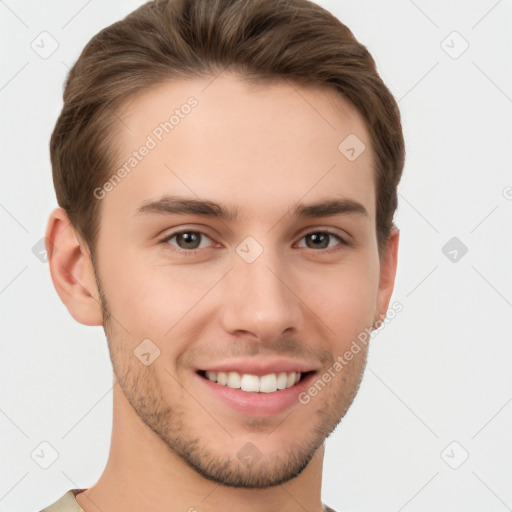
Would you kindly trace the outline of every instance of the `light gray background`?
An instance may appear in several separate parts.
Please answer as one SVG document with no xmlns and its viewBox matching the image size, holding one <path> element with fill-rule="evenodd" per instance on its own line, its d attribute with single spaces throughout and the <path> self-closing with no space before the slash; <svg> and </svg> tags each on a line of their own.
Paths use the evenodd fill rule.
<svg viewBox="0 0 512 512">
<path fill-rule="evenodd" d="M 317 2 L 337 15 L 372 52 L 382 76 L 399 102 L 408 150 L 396 221 L 401 230 L 398 274 L 393 299 L 402 302 L 404 310 L 375 337 L 360 392 L 344 420 L 327 442 L 323 482 L 323 501 L 340 511 L 506 511 L 512 508 L 512 270 L 511 265 L 512 161 L 512 1 L 323 1 Z M 59 112 L 64 77 L 88 39 L 141 4 L 137 1 L 88 0 L 30 1 L 0 0 L 2 69 L 0 76 L 2 185 L 0 191 L 0 221 L 2 227 L 0 385 L 0 511 L 40 510 L 71 488 L 92 486 L 100 475 L 107 460 L 112 422 L 111 366 L 102 328 L 81 326 L 72 319 L 53 289 L 47 263 L 42 263 L 31 250 L 43 236 L 48 215 L 55 206 L 48 149 L 49 138 Z M 45 30 L 59 43 L 56 51 L 44 60 L 30 46 Z M 454 236 L 469 249 L 454 262 L 441 249 Z M 41 448 L 49 461 L 51 451 L 44 441 L 58 451 L 58 459 L 47 469 L 41 468 Z"/>
</svg>

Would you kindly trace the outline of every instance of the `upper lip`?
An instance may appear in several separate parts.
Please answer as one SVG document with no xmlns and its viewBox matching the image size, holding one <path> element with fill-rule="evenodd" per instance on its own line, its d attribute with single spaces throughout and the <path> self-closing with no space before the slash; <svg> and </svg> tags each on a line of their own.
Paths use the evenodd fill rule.
<svg viewBox="0 0 512 512">
<path fill-rule="evenodd" d="M 279 374 L 283 372 L 287 373 L 294 372 L 307 373 L 305 372 L 315 371 L 315 368 L 309 364 L 301 361 L 286 359 L 262 359 L 258 360 L 254 359 L 235 359 L 229 361 L 212 364 L 198 369 L 198 371 L 205 371 L 228 372 L 232 371 L 244 374 L 250 374 L 260 376 L 273 373 Z"/>
</svg>

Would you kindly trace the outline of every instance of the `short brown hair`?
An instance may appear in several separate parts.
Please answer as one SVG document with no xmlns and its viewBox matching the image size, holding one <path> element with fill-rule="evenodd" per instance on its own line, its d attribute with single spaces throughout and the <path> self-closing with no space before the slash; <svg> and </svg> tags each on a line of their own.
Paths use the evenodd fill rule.
<svg viewBox="0 0 512 512">
<path fill-rule="evenodd" d="M 87 244 L 93 256 L 99 230 L 100 204 L 93 191 L 107 181 L 116 166 L 115 137 L 119 109 L 132 95 L 168 80 L 213 76 L 223 69 L 233 71 L 248 79 L 263 81 L 288 80 L 297 84 L 333 87 L 356 108 L 363 118 L 370 134 L 374 160 L 376 192 L 376 229 L 380 255 L 389 237 L 397 204 L 397 188 L 404 165 L 405 150 L 398 105 L 378 74 L 374 60 L 365 47 L 357 41 L 350 30 L 328 11 L 308 0 L 155 0 L 146 3 L 121 20 L 103 29 L 91 39 L 68 74 L 63 95 L 64 105 L 51 137 L 50 148 L 54 184 L 59 205 L 66 210 L 72 224 Z"/>
</svg>

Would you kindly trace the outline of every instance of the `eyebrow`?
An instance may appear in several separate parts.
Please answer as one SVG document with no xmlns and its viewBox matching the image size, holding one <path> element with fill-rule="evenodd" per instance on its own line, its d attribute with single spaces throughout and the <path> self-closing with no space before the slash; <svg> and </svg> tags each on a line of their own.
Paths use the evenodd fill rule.
<svg viewBox="0 0 512 512">
<path fill-rule="evenodd" d="M 228 221 L 234 221 L 237 217 L 238 211 L 236 207 L 228 206 L 224 206 L 213 201 L 182 197 L 183 196 L 165 196 L 158 200 L 147 202 L 143 204 L 136 210 L 135 215 L 154 214 L 173 215 L 171 214 L 181 215 L 190 214 L 222 219 Z M 350 199 L 344 199 L 337 198 L 324 200 L 311 204 L 298 203 L 291 211 L 292 216 L 300 218 L 313 218 L 340 215 L 354 214 L 369 217 L 368 210 L 360 203 Z"/>
</svg>

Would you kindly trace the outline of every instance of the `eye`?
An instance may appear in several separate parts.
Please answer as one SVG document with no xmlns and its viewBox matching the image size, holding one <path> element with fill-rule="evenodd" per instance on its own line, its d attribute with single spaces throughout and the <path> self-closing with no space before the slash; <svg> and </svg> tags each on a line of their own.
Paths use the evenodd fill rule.
<svg viewBox="0 0 512 512">
<path fill-rule="evenodd" d="M 323 249 L 323 252 L 330 253 L 335 252 L 342 249 L 342 246 L 349 246 L 350 244 L 338 234 L 328 230 L 324 230 L 320 231 L 315 231 L 308 233 L 301 238 L 301 240 L 306 240 L 306 248 Z M 331 241 L 338 241 L 338 244 L 331 245 Z"/>
<path fill-rule="evenodd" d="M 161 240 L 161 243 L 173 246 L 172 250 L 177 253 L 186 256 L 192 256 L 197 255 L 199 249 L 203 249 L 208 247 L 207 241 L 213 242 L 213 240 L 203 232 L 190 230 L 182 230 L 182 231 L 171 233 Z M 329 230 L 325 229 L 310 232 L 304 235 L 300 240 L 306 240 L 306 248 L 315 250 L 318 249 L 322 251 L 315 251 L 329 254 L 339 251 L 345 246 L 352 245 L 344 239 L 338 234 Z M 299 243 L 298 247 L 305 247 Z"/>
<path fill-rule="evenodd" d="M 175 249 L 177 253 L 188 255 L 195 255 L 197 249 L 201 249 L 205 247 L 201 242 L 205 239 L 211 240 L 212 239 L 205 234 L 198 231 L 187 230 L 185 231 L 175 232 L 165 237 L 161 242 L 174 245 L 171 241 L 175 239 L 177 248 Z"/>
</svg>

